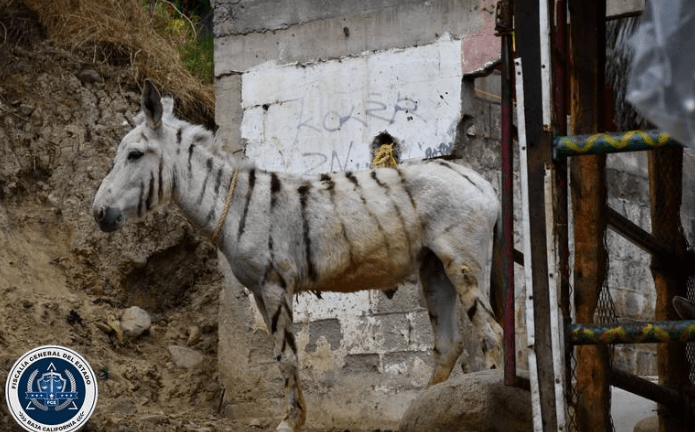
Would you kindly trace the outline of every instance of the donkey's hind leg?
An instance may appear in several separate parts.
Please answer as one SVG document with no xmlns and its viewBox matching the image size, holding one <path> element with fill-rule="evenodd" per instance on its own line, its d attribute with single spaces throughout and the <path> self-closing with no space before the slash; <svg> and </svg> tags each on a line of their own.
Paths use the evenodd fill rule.
<svg viewBox="0 0 695 432">
<path fill-rule="evenodd" d="M 434 331 L 435 343 L 434 351 L 436 367 L 429 382 L 430 386 L 446 380 L 449 376 L 455 364 L 463 349 L 456 311 L 457 295 L 455 288 L 445 273 L 442 263 L 431 250 L 426 250 L 422 255 L 419 275 L 431 323 Z"/>
<path fill-rule="evenodd" d="M 477 331 L 483 353 L 486 369 L 502 367 L 502 348 L 503 332 L 493 313 L 488 300 L 483 295 L 479 285 L 480 281 L 489 280 L 483 273 L 482 268 L 472 261 L 467 263 L 461 253 L 449 254 L 438 252 L 437 255 L 443 264 L 444 271 L 454 286 L 460 301 L 465 312 Z M 482 252 L 481 256 L 488 256 Z"/>
<path fill-rule="evenodd" d="M 306 413 L 306 407 L 301 388 L 298 373 L 298 362 L 296 342 L 292 330 L 292 299 L 290 294 L 280 286 L 274 284 L 270 284 L 263 287 L 261 296 L 266 309 L 269 314 L 269 328 L 274 346 L 274 353 L 284 380 L 287 400 L 287 409 L 285 417 L 276 430 L 284 432 L 294 432 L 300 430 L 305 421 Z"/>
</svg>

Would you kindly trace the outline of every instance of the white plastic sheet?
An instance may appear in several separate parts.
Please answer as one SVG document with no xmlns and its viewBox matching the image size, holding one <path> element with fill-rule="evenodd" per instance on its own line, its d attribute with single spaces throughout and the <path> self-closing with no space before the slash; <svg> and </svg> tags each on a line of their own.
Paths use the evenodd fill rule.
<svg viewBox="0 0 695 432">
<path fill-rule="evenodd" d="M 630 75 L 628 81 L 626 98 L 641 115 L 684 145 L 695 146 L 695 0 L 648 0 L 645 5 L 645 9 L 641 22 L 630 41 L 633 52 Z"/>
</svg>

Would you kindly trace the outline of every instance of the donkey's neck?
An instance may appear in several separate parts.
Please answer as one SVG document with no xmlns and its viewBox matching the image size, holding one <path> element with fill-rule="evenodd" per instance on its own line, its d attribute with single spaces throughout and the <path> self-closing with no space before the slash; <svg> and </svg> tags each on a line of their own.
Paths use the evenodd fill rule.
<svg viewBox="0 0 695 432">
<path fill-rule="evenodd" d="M 183 147 L 179 153 L 174 166 L 172 178 L 172 197 L 193 224 L 199 227 L 205 235 L 211 235 L 223 214 L 224 205 L 226 200 L 232 198 L 229 194 L 232 183 L 235 171 L 249 168 L 239 161 L 211 154 L 203 145 L 192 143 Z M 235 217 L 233 209 L 226 215 L 227 219 Z"/>
</svg>

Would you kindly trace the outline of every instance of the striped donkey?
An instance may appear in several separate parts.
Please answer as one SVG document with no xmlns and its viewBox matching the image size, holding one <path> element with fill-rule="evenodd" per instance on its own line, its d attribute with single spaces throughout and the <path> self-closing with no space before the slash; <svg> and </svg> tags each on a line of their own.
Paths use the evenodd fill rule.
<svg viewBox="0 0 695 432">
<path fill-rule="evenodd" d="M 213 133 L 174 117 L 172 98 L 161 96 L 148 81 L 143 94 L 141 113 L 136 118 L 136 126 L 120 142 L 112 169 L 98 189 L 91 209 L 101 231 L 115 231 L 127 222 L 140 220 L 149 212 L 168 201 L 175 201 L 189 218 L 224 253 L 237 279 L 252 292 L 273 339 L 275 355 L 284 378 L 287 397 L 287 414 L 276 430 L 297 432 L 305 421 L 306 408 L 298 376 L 297 346 L 292 331 L 294 294 L 304 291 L 328 291 L 349 292 L 366 289 L 388 290 L 417 269 L 435 336 L 434 354 L 436 365 L 429 385 L 446 380 L 463 349 L 457 303 L 476 327 L 488 367 L 501 367 L 501 330 L 482 291 L 489 290 L 493 238 L 500 210 L 493 187 L 474 171 L 443 160 L 406 163 L 394 168 L 303 176 L 264 171 L 247 162 L 223 155 L 213 148 Z"/>
</svg>

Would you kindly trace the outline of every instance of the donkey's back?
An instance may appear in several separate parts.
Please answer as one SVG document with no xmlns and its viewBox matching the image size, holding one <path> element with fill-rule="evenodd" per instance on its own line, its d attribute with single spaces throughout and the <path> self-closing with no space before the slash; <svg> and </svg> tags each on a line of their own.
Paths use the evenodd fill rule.
<svg viewBox="0 0 695 432">
<path fill-rule="evenodd" d="M 289 284 L 294 292 L 306 290 L 347 292 L 365 289 L 389 289 L 418 269 L 424 251 L 429 250 L 448 262 L 465 258 L 468 272 L 486 284 L 488 279 L 484 274 L 490 259 L 492 235 L 499 212 L 499 205 L 491 185 L 471 169 L 443 160 L 409 162 L 394 168 L 382 168 L 366 171 L 329 173 L 306 177 L 257 170 L 240 174 L 240 196 L 248 195 L 246 213 L 257 216 L 245 218 L 243 231 L 233 228 L 229 231 L 236 234 L 224 247 L 237 277 L 250 288 L 269 271 Z M 251 176 L 253 187 L 249 186 Z"/>
</svg>

